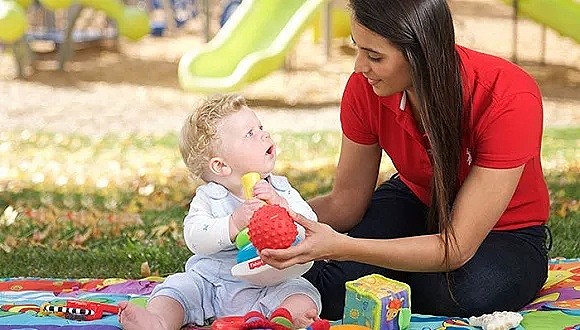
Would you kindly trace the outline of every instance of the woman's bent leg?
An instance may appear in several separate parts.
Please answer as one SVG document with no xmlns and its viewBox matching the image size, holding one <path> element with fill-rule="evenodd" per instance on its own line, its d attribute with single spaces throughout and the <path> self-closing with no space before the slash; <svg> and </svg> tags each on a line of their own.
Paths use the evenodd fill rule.
<svg viewBox="0 0 580 330">
<path fill-rule="evenodd" d="M 470 317 L 498 311 L 515 311 L 520 309 L 532 300 L 547 278 L 547 267 L 548 259 L 545 244 L 545 237 L 544 227 L 537 226 L 529 228 L 507 232 L 491 232 L 482 244 L 473 258 L 460 268 L 449 273 L 449 286 L 445 273 L 415 273 L 409 274 L 407 283 L 411 286 L 412 312 L 425 314 Z"/>
<path fill-rule="evenodd" d="M 363 238 L 394 238 L 420 235 L 426 233 L 426 222 L 427 208 L 396 176 L 382 184 L 374 193 L 368 209 L 360 223 L 349 231 L 348 236 Z M 406 281 L 405 273 L 386 269 L 371 265 L 354 262 L 318 261 L 304 276 L 320 291 L 322 298 L 322 308 L 321 317 L 333 320 L 341 319 L 343 315 L 345 292 L 345 283 L 363 276 L 375 273 L 381 274 L 389 278 Z"/>
<path fill-rule="evenodd" d="M 453 316 L 475 316 L 500 310 L 518 310 L 531 301 L 544 283 L 547 276 L 547 251 L 545 247 L 546 234 L 543 226 L 539 226 L 508 232 L 491 232 L 482 244 L 473 258 L 459 269 L 448 274 L 442 273 L 407 273 L 355 262 L 316 262 L 309 272 L 304 275 L 322 294 L 322 310 L 321 317 L 333 320 L 343 318 L 345 283 L 363 276 L 375 273 L 407 283 L 411 286 L 412 312 L 417 313 Z M 426 227 L 427 207 L 397 178 L 393 178 L 380 186 L 375 192 L 369 208 L 360 223 L 348 232 L 349 236 L 364 238 L 390 238 L 416 236 L 428 233 Z"/>
</svg>

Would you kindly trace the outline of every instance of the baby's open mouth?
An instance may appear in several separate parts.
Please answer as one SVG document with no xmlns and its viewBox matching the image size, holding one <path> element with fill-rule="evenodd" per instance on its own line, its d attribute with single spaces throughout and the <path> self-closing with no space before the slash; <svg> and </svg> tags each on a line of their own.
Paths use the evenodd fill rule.
<svg viewBox="0 0 580 330">
<path fill-rule="evenodd" d="M 266 154 L 269 155 L 271 155 L 273 152 L 274 147 L 272 146 L 271 146 L 266 150 Z"/>
</svg>

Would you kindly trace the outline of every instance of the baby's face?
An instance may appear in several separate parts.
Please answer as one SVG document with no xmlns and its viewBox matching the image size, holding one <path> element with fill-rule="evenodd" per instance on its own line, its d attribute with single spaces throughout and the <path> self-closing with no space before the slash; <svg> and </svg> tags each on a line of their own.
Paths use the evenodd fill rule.
<svg viewBox="0 0 580 330">
<path fill-rule="evenodd" d="M 221 156 L 232 169 L 232 175 L 242 175 L 248 172 L 257 172 L 264 176 L 272 171 L 274 167 L 276 158 L 276 147 L 269 133 L 265 131 L 255 113 L 249 107 L 244 107 L 239 111 L 222 119 L 218 129 L 218 134 L 221 138 Z"/>
</svg>

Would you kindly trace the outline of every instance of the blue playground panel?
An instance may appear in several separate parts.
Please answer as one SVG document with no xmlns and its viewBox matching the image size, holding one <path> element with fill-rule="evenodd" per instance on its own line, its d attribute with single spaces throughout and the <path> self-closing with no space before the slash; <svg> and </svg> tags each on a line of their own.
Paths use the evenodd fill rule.
<svg viewBox="0 0 580 330">
<path fill-rule="evenodd" d="M 197 0 L 170 0 L 170 2 L 174 16 L 176 27 L 181 27 L 190 19 L 194 18 L 199 14 L 198 11 Z M 223 26 L 237 7 L 241 4 L 242 0 L 230 0 L 225 6 L 220 16 L 220 26 Z M 166 22 L 152 22 L 151 27 L 151 35 L 156 36 L 162 36 L 166 26 Z M 156 10 L 163 9 L 163 0 L 151 0 L 151 9 Z"/>
<path fill-rule="evenodd" d="M 51 31 L 36 31 L 28 32 L 25 37 L 27 42 L 39 40 L 40 41 L 51 41 L 57 44 L 61 44 L 65 42 L 66 38 L 66 34 L 64 30 L 55 30 Z M 115 29 L 113 33 L 104 33 L 101 31 L 96 31 L 89 30 L 85 31 L 72 31 L 72 41 L 75 43 L 89 42 L 101 40 L 106 39 L 113 39 L 117 37 L 117 32 Z"/>
</svg>

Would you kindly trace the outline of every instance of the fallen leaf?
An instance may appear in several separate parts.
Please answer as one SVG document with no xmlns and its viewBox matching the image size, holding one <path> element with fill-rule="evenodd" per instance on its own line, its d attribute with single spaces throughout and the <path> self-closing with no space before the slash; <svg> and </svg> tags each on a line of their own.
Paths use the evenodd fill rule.
<svg viewBox="0 0 580 330">
<path fill-rule="evenodd" d="M 18 240 L 14 237 L 10 235 L 5 238 L 4 243 L 7 247 L 12 248 L 16 247 L 18 244 Z"/>
<path fill-rule="evenodd" d="M 142 277 L 147 277 L 151 276 L 151 270 L 149 265 L 147 261 L 141 264 L 140 271 Z"/>
</svg>

